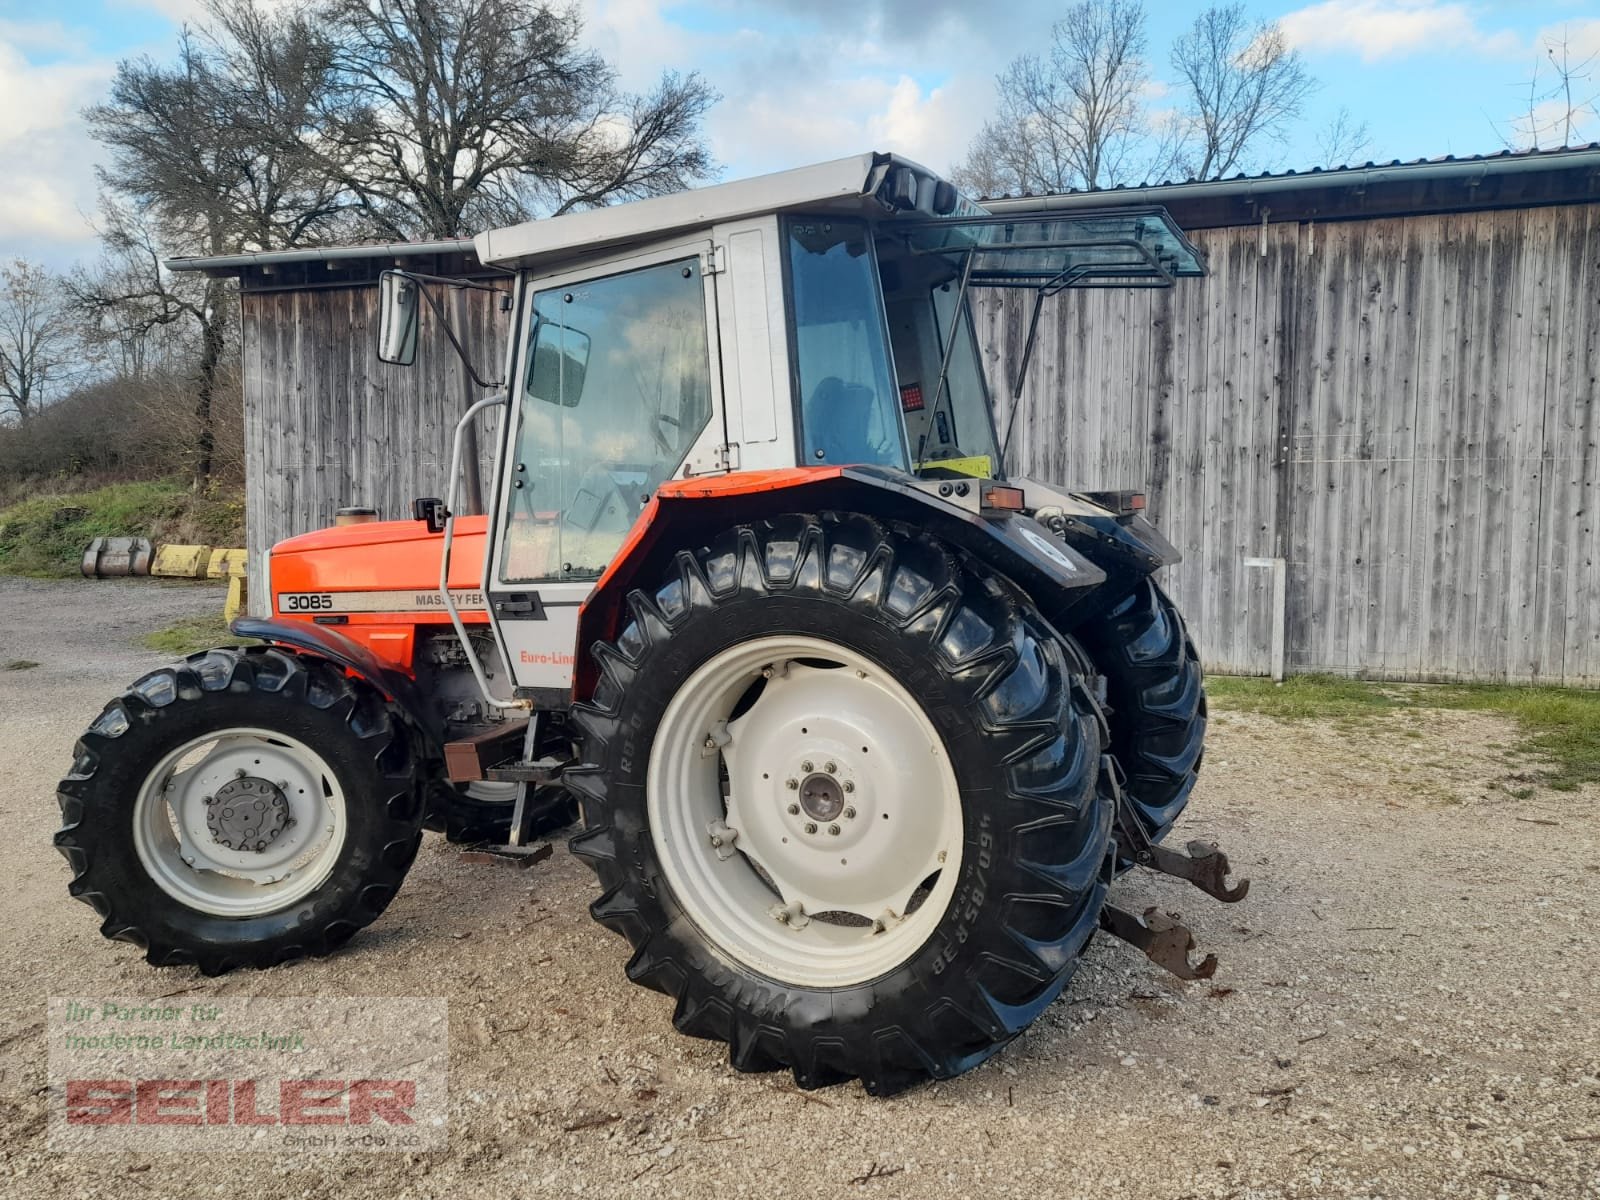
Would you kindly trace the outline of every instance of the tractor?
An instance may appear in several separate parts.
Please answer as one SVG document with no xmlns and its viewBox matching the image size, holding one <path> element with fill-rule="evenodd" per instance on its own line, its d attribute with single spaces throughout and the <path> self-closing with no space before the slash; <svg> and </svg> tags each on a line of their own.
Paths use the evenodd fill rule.
<svg viewBox="0 0 1600 1200">
<path fill-rule="evenodd" d="M 628 941 L 627 978 L 673 997 L 678 1031 L 724 1042 L 738 1070 L 789 1069 L 803 1088 L 858 1078 L 875 1095 L 964 1072 L 1007 1044 L 1059 996 L 1097 928 L 1124 938 L 1185 979 L 1210 975 L 1187 929 L 1153 908 L 1142 916 L 1106 903 L 1112 880 L 1138 867 L 1180 876 L 1222 901 L 1243 897 L 1215 845 L 1164 846 L 1200 770 L 1207 712 L 1197 651 L 1154 573 L 1178 557 L 1132 492 L 1084 493 L 1005 470 L 1044 299 L 1081 286 L 1165 286 L 1206 272 L 1202 258 L 1161 207 L 995 216 L 913 161 L 876 153 L 497 230 L 476 237 L 477 258 L 514 278 L 503 380 L 459 418 L 444 496 L 417 498 L 409 520 L 357 519 L 277 543 L 261 566 L 269 613 L 233 624 L 250 645 L 195 654 L 132 684 L 83 733 L 59 796 L 72 893 L 96 909 L 104 935 L 138 944 L 153 965 L 191 964 L 207 975 L 331 953 L 380 915 L 399 889 L 427 827 L 516 856 L 550 850 L 534 839 L 577 821 L 569 846 L 599 876 L 593 918 Z M 1001 433 L 974 326 L 974 291 L 1014 289 L 1032 309 Z M 396 269 L 380 276 L 377 358 L 408 366 L 442 286 L 475 286 Z M 497 413 L 492 470 L 479 487 L 478 422 Z"/>
</svg>

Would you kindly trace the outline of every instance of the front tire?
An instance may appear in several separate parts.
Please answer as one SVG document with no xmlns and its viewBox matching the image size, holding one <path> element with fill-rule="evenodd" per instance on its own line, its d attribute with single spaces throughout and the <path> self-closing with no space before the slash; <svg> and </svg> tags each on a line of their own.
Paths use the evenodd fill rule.
<svg viewBox="0 0 1600 1200">
<path fill-rule="evenodd" d="M 105 709 L 77 743 L 72 771 L 58 786 L 63 825 L 53 840 L 74 870 L 70 893 L 97 910 L 105 937 L 138 944 L 154 966 L 194 964 L 207 974 L 330 953 L 384 911 L 405 876 L 420 843 L 422 809 L 416 748 L 408 728 L 382 698 L 330 663 L 273 647 L 210 650 L 142 678 Z"/>
<path fill-rule="evenodd" d="M 1105 897 L 1112 810 L 1096 785 L 1102 746 L 1100 715 L 1060 645 L 1011 587 L 928 538 L 859 518 L 822 515 L 736 527 L 699 552 L 683 552 L 655 594 L 630 594 L 631 621 L 616 642 L 595 646 L 601 681 L 575 715 L 584 767 L 565 776 L 581 799 L 586 828 L 571 843 L 606 889 L 591 913 L 633 945 L 628 977 L 674 997 L 679 1031 L 724 1041 L 738 1070 L 790 1069 L 803 1088 L 859 1077 L 874 1094 L 969 1070 L 1015 1037 L 1064 989 Z"/>
</svg>

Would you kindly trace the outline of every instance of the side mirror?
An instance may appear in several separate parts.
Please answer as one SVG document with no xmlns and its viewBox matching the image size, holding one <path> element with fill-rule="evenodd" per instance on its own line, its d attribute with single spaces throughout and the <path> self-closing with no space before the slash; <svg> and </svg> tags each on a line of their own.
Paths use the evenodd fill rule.
<svg viewBox="0 0 1600 1200">
<path fill-rule="evenodd" d="M 417 344 L 419 291 L 417 283 L 400 271 L 384 271 L 379 276 L 379 322 L 377 356 L 381 362 L 409 366 L 414 362 Z"/>
<path fill-rule="evenodd" d="M 575 407 L 580 399 L 591 349 L 591 340 L 588 335 L 572 328 L 541 322 L 534 334 L 527 377 L 527 390 L 531 396 L 566 407 Z"/>
</svg>

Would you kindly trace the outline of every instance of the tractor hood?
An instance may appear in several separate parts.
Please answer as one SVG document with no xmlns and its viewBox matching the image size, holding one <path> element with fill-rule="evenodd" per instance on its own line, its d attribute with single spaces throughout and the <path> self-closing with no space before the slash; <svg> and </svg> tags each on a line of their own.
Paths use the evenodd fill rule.
<svg viewBox="0 0 1600 1200">
<path fill-rule="evenodd" d="M 321 529 L 278 542 L 271 551 L 271 581 L 276 600 L 281 596 L 345 592 L 430 592 L 436 604 L 443 535 L 429 533 L 425 524 L 415 520 L 373 522 Z M 481 589 L 486 517 L 464 516 L 456 520 L 450 582 L 452 589 Z"/>
</svg>

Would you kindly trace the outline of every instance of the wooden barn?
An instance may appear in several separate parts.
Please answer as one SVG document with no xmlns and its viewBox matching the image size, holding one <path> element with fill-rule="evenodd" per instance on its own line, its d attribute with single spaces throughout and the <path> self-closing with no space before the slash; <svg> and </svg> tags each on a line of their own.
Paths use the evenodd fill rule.
<svg viewBox="0 0 1600 1200">
<path fill-rule="evenodd" d="M 987 202 L 995 212 L 1069 211 L 1078 207 L 1163 203 L 1207 257 L 1211 277 L 1165 290 L 1071 291 L 1047 303 L 1011 443 L 1011 466 L 1096 489 L 1144 485 L 1156 520 L 1187 558 L 1167 576 L 1210 669 L 1254 675 L 1285 668 L 1408 680 L 1507 680 L 1600 687 L 1600 147 L 1370 167 Z M 1029 318 L 1020 297 L 988 297 L 980 313 L 994 393 L 1005 406 Z"/>
<path fill-rule="evenodd" d="M 1238 673 L 1326 671 L 1392 679 L 1526 680 L 1600 687 L 1600 425 L 1600 146 L 985 202 L 998 213 L 1164 203 L 1207 256 L 1212 276 L 1164 290 L 1070 291 L 1047 302 L 1010 444 L 1010 467 L 1086 488 L 1145 487 L 1156 519 L 1187 558 L 1167 576 L 1211 670 Z M 240 279 L 247 458 L 247 517 L 252 565 L 275 540 L 330 523 L 337 508 L 360 503 L 398 517 L 413 497 L 442 491 L 456 414 L 478 394 L 427 312 L 415 368 L 383 366 L 373 354 L 378 271 L 391 266 L 492 281 L 466 241 L 297 251 L 171 263 Z M 1029 314 L 1020 295 L 979 295 L 979 329 L 1004 431 Z M 461 291 L 472 355 L 485 379 L 498 375 L 506 319 L 494 292 Z"/>
</svg>

